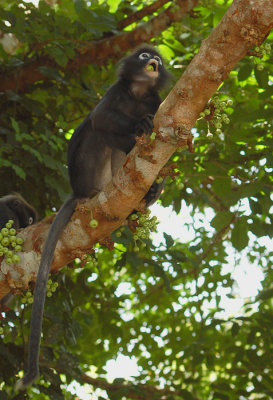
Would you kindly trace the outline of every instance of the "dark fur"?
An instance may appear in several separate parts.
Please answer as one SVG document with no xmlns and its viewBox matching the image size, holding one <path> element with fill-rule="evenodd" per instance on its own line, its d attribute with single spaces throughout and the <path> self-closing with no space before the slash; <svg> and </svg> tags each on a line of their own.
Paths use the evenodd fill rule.
<svg viewBox="0 0 273 400">
<path fill-rule="evenodd" d="M 130 152 L 136 142 L 136 136 L 152 132 L 153 126 L 152 119 L 162 101 L 157 91 L 165 84 L 168 74 L 162 63 L 158 62 L 158 78 L 154 79 L 143 69 L 148 62 L 152 62 L 155 67 L 154 57 L 161 58 L 157 51 L 151 47 L 146 46 L 137 49 L 121 62 L 117 81 L 112 85 L 99 103 L 75 131 L 69 143 L 68 152 L 68 166 L 71 186 L 73 191 L 72 197 L 66 201 L 60 210 L 51 227 L 44 248 L 35 287 L 34 302 L 32 310 L 31 330 L 29 342 L 29 355 L 27 372 L 17 387 L 22 388 L 32 383 L 39 376 L 39 352 L 43 310 L 46 291 L 46 286 L 55 248 L 59 237 L 74 211 L 78 199 L 93 196 L 104 188 L 106 184 L 110 181 L 117 170 L 122 165 L 126 155 Z M 146 196 L 147 204 L 152 204 L 159 196 L 162 186 L 154 183 Z M 138 57 L 144 53 L 149 53 L 151 57 L 142 60 Z"/>
<path fill-rule="evenodd" d="M 14 222 L 13 226 L 15 229 L 24 228 L 34 223 L 37 218 L 37 214 L 34 208 L 29 204 L 26 201 L 21 195 L 17 194 L 11 194 L 0 198 L 0 229 L 4 227 L 8 220 L 13 220 Z"/>
</svg>

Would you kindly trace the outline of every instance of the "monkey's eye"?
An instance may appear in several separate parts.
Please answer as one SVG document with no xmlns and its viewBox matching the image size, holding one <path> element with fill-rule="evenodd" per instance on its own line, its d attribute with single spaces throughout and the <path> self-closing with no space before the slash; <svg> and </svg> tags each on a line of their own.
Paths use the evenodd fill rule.
<svg viewBox="0 0 273 400">
<path fill-rule="evenodd" d="M 154 56 L 153 58 L 158 61 L 160 65 L 162 65 L 162 61 L 160 57 L 158 56 Z"/>
<path fill-rule="evenodd" d="M 28 223 L 29 223 L 30 226 L 33 222 L 33 217 L 29 217 Z"/>
<path fill-rule="evenodd" d="M 150 54 L 145 52 L 143 54 L 142 52 L 139 56 L 139 57 L 141 60 L 146 59 L 150 57 Z"/>
</svg>

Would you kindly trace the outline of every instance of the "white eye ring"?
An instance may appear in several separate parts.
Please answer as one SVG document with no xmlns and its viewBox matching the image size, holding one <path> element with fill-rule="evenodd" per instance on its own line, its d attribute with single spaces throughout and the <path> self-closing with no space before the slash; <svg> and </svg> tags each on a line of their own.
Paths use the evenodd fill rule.
<svg viewBox="0 0 273 400">
<path fill-rule="evenodd" d="M 143 60 L 144 59 L 146 59 L 150 57 L 150 54 L 145 52 L 143 54 L 142 52 L 139 56 L 139 58 Z"/>
<path fill-rule="evenodd" d="M 33 217 L 29 217 L 28 223 L 29 223 L 30 226 L 33 222 Z"/>
<path fill-rule="evenodd" d="M 153 58 L 158 61 L 160 65 L 162 65 L 162 61 L 160 57 L 158 56 L 154 56 Z"/>
</svg>

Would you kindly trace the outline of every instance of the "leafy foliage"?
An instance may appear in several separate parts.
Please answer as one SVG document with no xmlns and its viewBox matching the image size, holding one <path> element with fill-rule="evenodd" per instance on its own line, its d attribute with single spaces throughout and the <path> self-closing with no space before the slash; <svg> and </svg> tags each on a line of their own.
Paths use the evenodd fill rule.
<svg viewBox="0 0 273 400">
<path fill-rule="evenodd" d="M 82 268 L 79 263 L 69 267 L 56 277 L 60 288 L 46 303 L 41 358 L 41 380 L 25 394 L 14 394 L 15 376 L 23 369 L 31 308 L 16 298 L 1 320 L 0 365 L 0 399 L 75 399 L 68 386 L 71 382 L 88 383 L 91 391 L 100 388 L 105 391 L 97 392 L 100 399 L 211 399 L 216 400 L 273 399 L 272 345 L 273 341 L 272 288 L 272 249 L 268 244 L 273 235 L 272 221 L 273 71 L 272 54 L 266 54 L 261 58 L 251 56 L 242 60 L 220 88 L 217 96 L 222 100 L 232 99 L 233 103 L 224 110 L 230 120 L 218 134 L 208 118 L 199 118 L 194 131 L 194 154 L 185 150 L 176 153 L 171 161 L 177 163 L 180 174 L 173 182 L 170 178 L 161 199 L 162 207 L 172 206 L 178 215 L 189 208 L 188 236 L 178 239 L 165 232 L 160 242 L 146 238 L 137 252 L 129 228 L 121 228 L 121 235 L 112 234 L 116 244 L 113 251 L 97 247 L 95 257 Z M 95 65 L 79 66 L 76 73 L 65 67 L 91 42 L 117 34 L 117 22 L 145 6 L 142 1 L 88 1 L 80 0 L 40 1 L 38 6 L 23 1 L 3 0 L 1 4 L 0 43 L 1 75 L 6 76 L 15 68 L 19 69 L 35 61 L 46 78 L 28 86 L 27 91 L 1 91 L 0 138 L 0 162 L 1 196 L 15 190 L 22 193 L 39 211 L 41 217 L 59 206 L 69 191 L 66 167 L 67 143 L 74 129 L 93 107 L 114 78 L 114 66 L 111 60 L 103 67 Z M 197 52 L 201 42 L 217 24 L 232 1 L 202 1 L 198 4 L 196 18 L 188 15 L 179 23 L 173 24 L 154 39 L 175 78 L 180 75 Z M 222 296 L 224 292 L 232 299 L 237 296 L 233 279 L 230 253 L 234 254 L 240 269 L 245 263 L 258 265 L 263 274 L 262 287 L 256 297 L 247 298 L 239 312 L 227 317 L 223 310 Z M 105 379 L 105 364 L 119 354 L 137 358 L 140 374 L 128 383 L 121 380 L 109 384 Z M 5 35 L 15 35 L 19 43 L 11 53 L 6 46 Z M 136 23 L 124 29 L 134 29 Z M 266 43 L 272 43 L 272 33 Z M 49 58 L 55 63 L 43 62 Z"/>
</svg>

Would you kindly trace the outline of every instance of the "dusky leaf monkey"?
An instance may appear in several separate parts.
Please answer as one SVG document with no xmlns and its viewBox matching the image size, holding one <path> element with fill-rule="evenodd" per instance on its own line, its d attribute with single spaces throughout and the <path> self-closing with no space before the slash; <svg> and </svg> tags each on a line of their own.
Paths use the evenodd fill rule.
<svg viewBox="0 0 273 400">
<path fill-rule="evenodd" d="M 8 220 L 12 220 L 14 221 L 13 225 L 14 229 L 24 228 L 32 224 L 36 221 L 37 217 L 37 212 L 19 193 L 15 193 L 4 196 L 0 199 L 0 229 L 4 227 Z"/>
<path fill-rule="evenodd" d="M 74 132 L 68 146 L 68 168 L 71 187 L 73 192 L 71 196 L 62 206 L 52 224 L 42 253 L 42 257 L 36 281 L 31 322 L 27 371 L 23 378 L 18 382 L 17 388 L 23 388 L 31 384 L 39 375 L 39 355 L 43 313 L 47 281 L 57 241 L 71 217 L 79 199 L 93 196 L 101 191 L 123 164 L 125 157 L 132 149 L 136 143 L 136 138 L 144 133 L 151 134 L 153 129 L 153 118 L 161 102 L 158 90 L 164 86 L 169 74 L 165 68 L 160 54 L 151 46 L 142 46 L 121 61 L 117 81 L 111 86 L 98 104 Z M 150 189 L 144 198 L 148 207 L 158 198 L 163 185 L 154 182 Z"/>
</svg>

